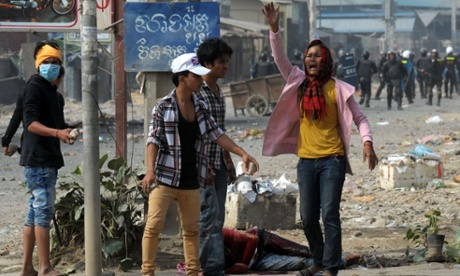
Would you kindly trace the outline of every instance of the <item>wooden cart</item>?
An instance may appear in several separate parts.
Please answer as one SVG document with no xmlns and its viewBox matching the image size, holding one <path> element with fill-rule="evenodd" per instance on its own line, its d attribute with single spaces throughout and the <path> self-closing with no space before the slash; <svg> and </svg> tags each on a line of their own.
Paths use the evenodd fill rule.
<svg viewBox="0 0 460 276">
<path fill-rule="evenodd" d="M 235 82 L 228 84 L 229 89 L 225 95 L 231 97 L 236 118 L 238 116 L 237 111 L 240 110 L 244 116 L 246 110 L 250 116 L 259 117 L 266 115 L 271 111 L 276 104 L 285 84 L 285 81 L 281 74 L 267 76 L 239 82 Z"/>
</svg>

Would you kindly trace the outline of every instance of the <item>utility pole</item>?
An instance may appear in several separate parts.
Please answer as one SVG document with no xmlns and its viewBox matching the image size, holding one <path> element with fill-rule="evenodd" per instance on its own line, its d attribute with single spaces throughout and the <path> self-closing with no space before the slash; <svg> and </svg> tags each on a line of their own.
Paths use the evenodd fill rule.
<svg viewBox="0 0 460 276">
<path fill-rule="evenodd" d="M 387 50 L 393 50 L 394 42 L 394 38 L 395 20 L 393 12 L 394 14 L 395 5 L 396 5 L 393 0 L 385 0 L 384 7 L 384 17 L 386 25 L 385 28 L 385 40 L 387 44 Z"/>
<path fill-rule="evenodd" d="M 81 31 L 82 81 L 83 128 L 84 138 L 84 159 L 83 168 L 84 172 L 83 176 L 84 184 L 84 202 L 85 206 L 84 210 L 85 248 L 85 276 L 100 276 L 102 272 L 101 245 L 101 212 L 99 174 L 99 146 L 98 93 L 97 76 L 98 64 L 97 49 L 98 51 L 97 35 L 96 0 L 82 0 L 82 9 Z"/>
<path fill-rule="evenodd" d="M 451 18 L 451 33 L 452 47 L 454 47 L 454 49 L 457 45 L 457 18 L 456 14 L 457 10 L 457 0 L 450 0 L 452 1 Z"/>
<path fill-rule="evenodd" d="M 313 40 L 315 36 L 316 30 L 317 11 L 316 0 L 311 0 L 308 2 L 309 12 L 309 23 L 310 27 L 309 36 L 309 41 Z"/>
<path fill-rule="evenodd" d="M 124 44 L 124 37 L 123 32 L 124 24 L 122 20 L 124 17 L 124 9 L 123 5 L 124 1 L 114 1 L 114 22 L 120 22 L 114 26 L 115 46 L 114 50 L 115 54 L 114 64 L 115 70 L 114 69 L 115 81 L 115 123 L 116 131 L 115 135 L 116 143 L 116 150 L 115 154 L 117 158 L 121 156 L 127 162 L 127 94 L 125 82 L 126 80 L 126 76 L 124 60 L 125 59 L 124 52 L 125 49 Z"/>
</svg>

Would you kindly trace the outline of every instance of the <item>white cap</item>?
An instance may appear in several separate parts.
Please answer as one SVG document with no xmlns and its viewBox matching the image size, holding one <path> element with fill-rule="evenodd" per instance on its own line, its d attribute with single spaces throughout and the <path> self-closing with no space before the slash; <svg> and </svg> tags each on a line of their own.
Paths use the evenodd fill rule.
<svg viewBox="0 0 460 276">
<path fill-rule="evenodd" d="M 450 46 L 446 48 L 446 53 L 448 54 L 453 53 L 453 48 Z"/>
<path fill-rule="evenodd" d="M 411 52 L 409 50 L 405 50 L 402 54 L 402 57 L 408 59 L 410 56 Z"/>
<path fill-rule="evenodd" d="M 186 53 L 188 54 L 183 54 L 177 57 L 172 61 L 171 68 L 172 72 L 175 73 L 186 71 L 189 71 L 195 74 L 202 76 L 207 74 L 211 71 L 210 70 L 200 65 L 196 54 L 194 53 Z"/>
</svg>

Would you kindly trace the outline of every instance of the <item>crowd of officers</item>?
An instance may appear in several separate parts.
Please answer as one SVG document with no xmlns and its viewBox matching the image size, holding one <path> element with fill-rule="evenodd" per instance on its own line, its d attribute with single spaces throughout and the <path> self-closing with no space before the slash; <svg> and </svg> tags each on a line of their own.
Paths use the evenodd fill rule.
<svg viewBox="0 0 460 276">
<path fill-rule="evenodd" d="M 417 60 L 414 53 L 408 50 L 402 51 L 397 51 L 381 52 L 378 65 L 373 61 L 369 59 L 370 55 L 369 51 L 363 51 L 362 58 L 357 61 L 355 66 L 358 78 L 361 95 L 360 104 L 366 107 L 370 107 L 372 76 L 378 72 L 380 81 L 374 100 L 380 100 L 381 93 L 386 87 L 387 95 L 387 109 L 391 110 L 393 101 L 396 102 L 398 110 L 403 110 L 402 102 L 405 95 L 409 104 L 412 104 L 415 97 L 416 86 L 415 81 L 419 83 L 420 98 L 427 99 L 426 104 L 432 106 L 433 102 L 434 91 L 436 88 L 436 105 L 440 107 L 442 96 L 442 85 L 444 82 L 444 97 L 451 99 L 454 90 L 458 93 L 457 85 L 460 68 L 460 61 L 454 52 L 453 47 L 446 47 L 446 55 L 442 59 L 436 49 L 432 49 L 430 55 L 425 47 L 420 50 L 420 55 Z M 259 56 L 259 61 L 251 68 L 251 78 L 256 78 L 279 73 L 271 56 L 263 51 Z M 338 79 L 343 79 L 343 75 L 341 72 L 340 57 L 346 53 L 342 50 L 339 50 L 337 59 L 334 63 L 334 74 Z M 302 52 L 295 50 L 293 57 L 292 64 L 303 68 L 303 63 Z"/>
<path fill-rule="evenodd" d="M 457 94 L 457 78 L 460 71 L 460 65 L 453 48 L 449 46 L 446 49 L 446 54 L 444 58 L 440 57 L 437 49 L 432 49 L 429 55 L 427 49 L 422 48 L 420 52 L 420 57 L 416 59 L 414 53 L 408 50 L 397 52 L 391 51 L 387 53 L 381 51 L 378 66 L 373 62 L 369 60 L 369 53 L 365 50 L 361 58 L 356 65 L 356 70 L 360 84 L 361 96 L 360 104 L 365 103 L 365 107 L 369 107 L 369 100 L 371 96 L 371 76 L 375 73 L 379 73 L 380 83 L 375 96 L 375 100 L 380 100 L 381 93 L 386 86 L 387 90 L 387 109 L 391 110 L 393 101 L 396 101 L 398 110 L 402 110 L 402 102 L 404 95 L 407 99 L 410 105 L 415 97 L 415 81 L 419 83 L 420 98 L 427 99 L 426 104 L 431 106 L 433 103 L 434 90 L 436 89 L 436 105 L 440 107 L 442 96 L 442 85 L 444 81 L 444 97 L 452 99 L 454 89 Z"/>
</svg>

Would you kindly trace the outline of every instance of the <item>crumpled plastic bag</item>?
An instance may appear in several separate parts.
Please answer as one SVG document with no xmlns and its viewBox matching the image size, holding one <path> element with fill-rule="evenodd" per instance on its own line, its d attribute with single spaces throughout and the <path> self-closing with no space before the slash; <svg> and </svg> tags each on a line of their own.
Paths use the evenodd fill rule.
<svg viewBox="0 0 460 276">
<path fill-rule="evenodd" d="M 294 192 L 298 192 L 298 185 L 293 184 L 290 180 L 287 179 L 285 174 L 283 174 L 278 180 L 274 180 L 273 183 L 273 189 L 275 194 L 289 194 Z"/>
<path fill-rule="evenodd" d="M 437 116 L 433 116 L 429 118 L 426 120 L 424 121 L 428 124 L 438 124 L 443 122 L 442 118 L 436 115 Z"/>
<path fill-rule="evenodd" d="M 239 176 L 235 182 L 237 192 L 238 192 L 244 195 L 251 203 L 255 202 L 257 194 L 254 192 L 253 188 L 252 179 L 251 177 L 244 174 L 243 174 Z"/>
<path fill-rule="evenodd" d="M 257 181 L 255 185 L 256 187 L 257 194 L 260 194 L 265 196 L 266 197 L 271 197 L 269 196 L 273 195 L 273 185 L 270 180 L 268 176 L 267 175 L 266 182 Z"/>
<path fill-rule="evenodd" d="M 420 144 L 415 147 L 414 151 L 408 152 L 411 154 L 413 154 L 417 156 L 418 157 L 422 157 L 426 154 L 424 153 L 432 153 L 432 150 Z"/>
</svg>

